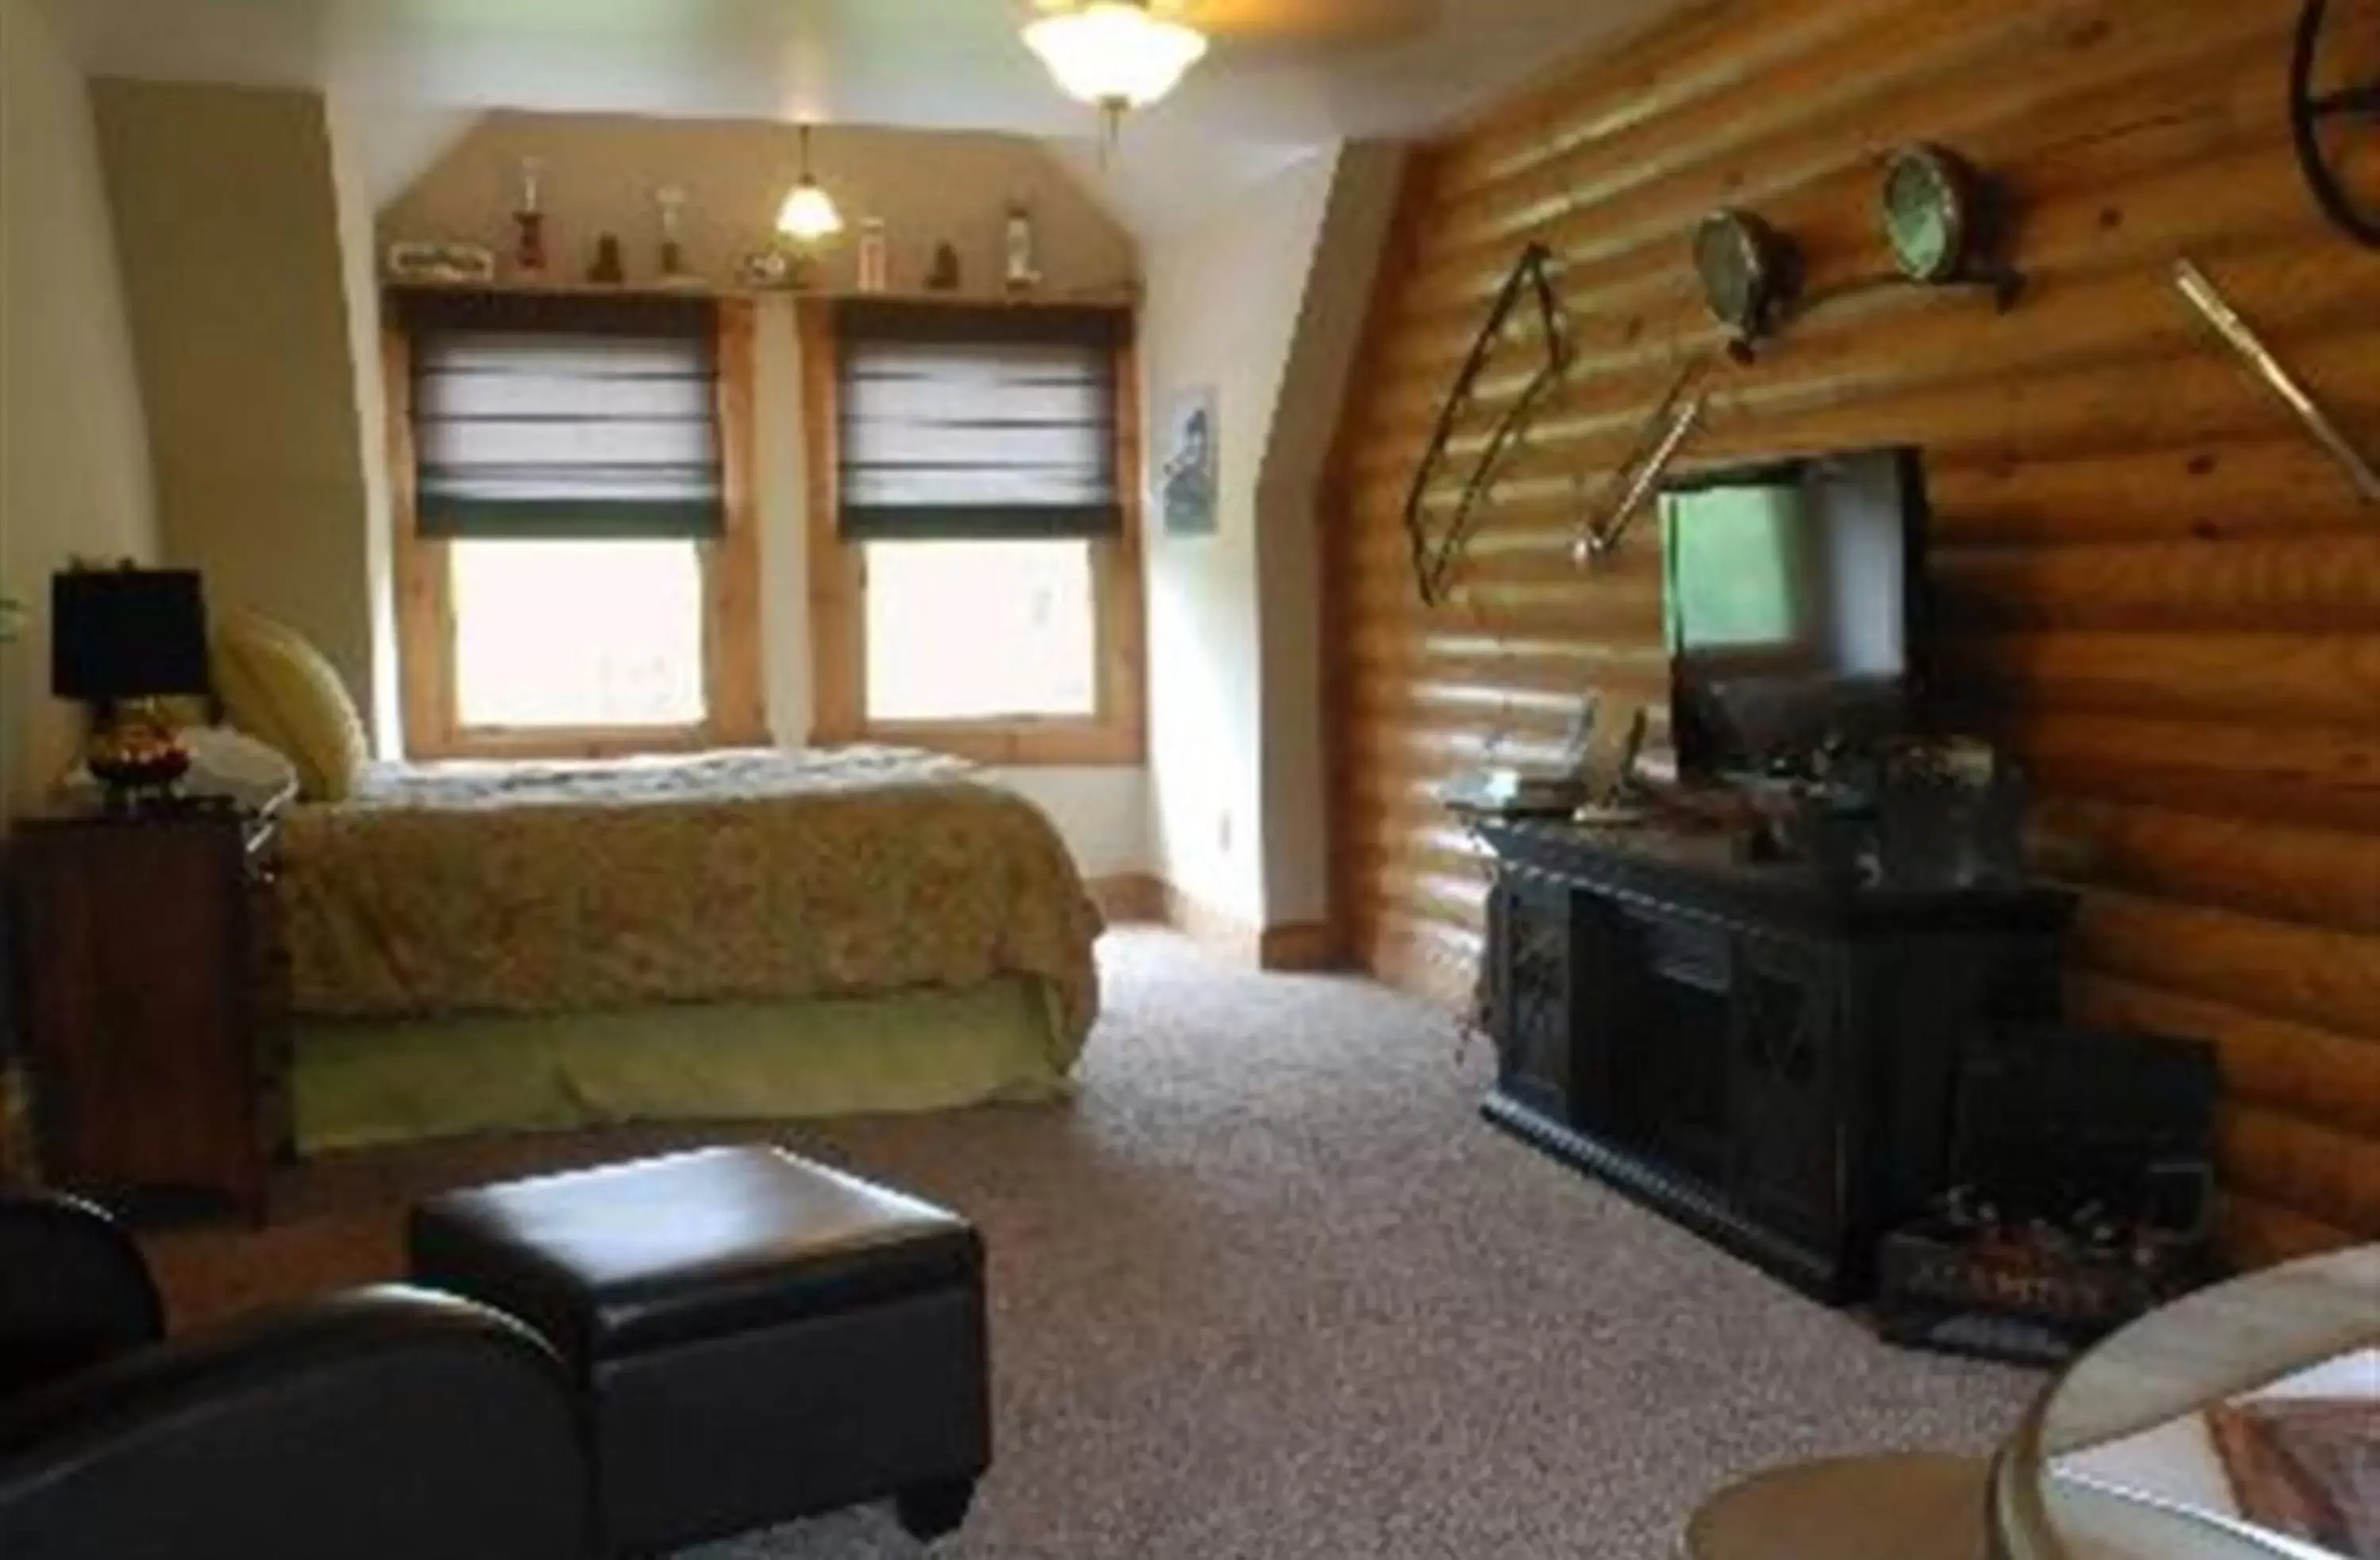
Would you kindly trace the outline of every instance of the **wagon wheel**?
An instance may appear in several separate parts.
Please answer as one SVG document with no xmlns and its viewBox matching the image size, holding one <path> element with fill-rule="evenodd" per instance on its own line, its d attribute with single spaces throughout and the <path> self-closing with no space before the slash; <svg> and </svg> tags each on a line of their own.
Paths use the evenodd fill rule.
<svg viewBox="0 0 2380 1560">
<path fill-rule="evenodd" d="M 2346 165 L 2348 147 L 2355 147 L 2368 159 L 2380 140 L 2380 77 L 2356 85 L 2322 90 L 2316 86 L 2324 33 L 2332 0 L 2307 0 L 2295 35 L 2290 71 L 2290 126 L 2297 156 L 2317 201 L 2334 222 L 2362 244 L 2380 249 L 2380 177 L 2351 181 Z"/>
</svg>

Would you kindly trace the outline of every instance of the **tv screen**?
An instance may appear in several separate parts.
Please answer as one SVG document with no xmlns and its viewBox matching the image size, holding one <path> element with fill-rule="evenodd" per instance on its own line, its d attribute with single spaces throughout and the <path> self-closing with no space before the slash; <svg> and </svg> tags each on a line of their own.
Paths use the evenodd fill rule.
<svg viewBox="0 0 2380 1560">
<path fill-rule="evenodd" d="M 1903 732 L 1911 722 L 1925 506 L 1922 464 L 1914 450 L 1886 448 L 1697 476 L 1664 487 L 1660 500 L 1666 555 L 1665 607 L 1671 667 L 1673 732 L 1682 773 L 1710 777 L 1796 765 L 1831 739 L 1862 740 Z"/>
</svg>

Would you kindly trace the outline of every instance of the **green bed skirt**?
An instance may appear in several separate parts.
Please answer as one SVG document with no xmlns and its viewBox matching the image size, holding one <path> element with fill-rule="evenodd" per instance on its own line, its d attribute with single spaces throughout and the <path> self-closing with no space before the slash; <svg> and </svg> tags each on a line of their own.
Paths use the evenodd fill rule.
<svg viewBox="0 0 2380 1560">
<path fill-rule="evenodd" d="M 1042 983 L 1015 976 L 964 991 L 924 990 L 868 998 L 816 998 L 757 1005 L 680 1005 L 632 1010 L 529 1016 L 461 1016 L 403 1021 L 298 1020 L 292 1084 L 297 1143 L 300 1154 L 465 1134 L 560 1129 L 640 1121 L 771 1119 L 936 1110 L 992 1102 L 1039 1103 L 1065 1096 L 1072 1054 Z"/>
</svg>

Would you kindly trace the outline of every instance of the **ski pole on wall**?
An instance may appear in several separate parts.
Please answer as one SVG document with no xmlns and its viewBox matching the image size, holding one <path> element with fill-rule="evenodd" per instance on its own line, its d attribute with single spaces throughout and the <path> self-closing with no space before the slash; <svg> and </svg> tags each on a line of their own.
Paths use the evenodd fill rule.
<svg viewBox="0 0 2380 1560">
<path fill-rule="evenodd" d="M 1698 363 L 1682 369 L 1647 425 L 1645 439 L 1621 469 L 1624 475 L 1620 497 L 1600 518 L 1583 522 L 1571 550 L 1573 565 L 1584 569 L 1617 548 L 1641 506 L 1656 487 L 1703 415 L 1707 398 L 1700 392 L 1688 393 L 1701 368 Z"/>
<path fill-rule="evenodd" d="M 2380 474 L 2310 394 L 2194 262 L 2185 256 L 2175 262 L 2174 273 L 2177 288 L 2236 353 L 2295 414 L 2313 437 L 2337 459 L 2367 503 L 2380 504 Z"/>
</svg>

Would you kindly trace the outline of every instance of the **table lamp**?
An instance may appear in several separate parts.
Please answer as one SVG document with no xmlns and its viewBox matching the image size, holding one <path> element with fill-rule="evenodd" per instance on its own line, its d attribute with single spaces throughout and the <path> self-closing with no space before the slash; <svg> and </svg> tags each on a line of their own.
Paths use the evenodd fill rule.
<svg viewBox="0 0 2380 1560">
<path fill-rule="evenodd" d="M 94 719 L 86 758 L 90 768 L 119 804 L 170 786 L 187 771 L 189 758 L 175 723 L 160 701 L 174 696 L 203 695 L 210 690 L 205 615 L 199 573 L 128 567 L 70 570 L 54 575 L 52 586 L 52 691 L 57 697 L 91 705 Z"/>
</svg>

